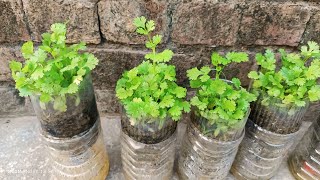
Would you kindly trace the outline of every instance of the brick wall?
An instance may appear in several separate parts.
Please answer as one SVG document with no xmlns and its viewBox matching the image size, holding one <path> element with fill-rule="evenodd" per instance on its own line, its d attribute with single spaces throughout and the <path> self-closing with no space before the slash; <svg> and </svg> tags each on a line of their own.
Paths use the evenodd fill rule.
<svg viewBox="0 0 320 180">
<path fill-rule="evenodd" d="M 144 39 L 134 33 L 134 27 L 131 22 L 133 18 L 142 15 L 156 21 L 157 25 L 156 32 L 164 36 L 164 41 L 161 48 L 171 48 L 175 53 L 172 63 L 177 66 L 179 84 L 187 86 L 188 82 L 185 75 L 187 69 L 196 66 L 201 66 L 210 63 L 209 58 L 212 51 L 224 52 L 234 50 L 245 51 L 250 54 L 250 62 L 239 65 L 232 65 L 224 71 L 227 77 L 238 76 L 246 87 L 249 83 L 247 72 L 256 67 L 253 60 L 254 54 L 266 48 L 276 49 L 282 46 L 290 51 L 296 51 L 300 45 L 311 39 L 320 43 L 320 0 L 205 0 L 58 0 L 0 0 L 0 116 L 23 114 L 29 114 L 33 112 L 29 101 L 19 97 L 14 89 L 8 65 L 9 60 L 16 59 L 23 61 L 20 51 L 20 47 L 23 42 L 29 40 L 37 42 L 41 41 L 41 34 L 47 31 L 52 23 L 69 21 L 67 39 L 69 43 L 84 41 L 89 45 L 89 51 L 93 53 L 100 59 L 100 63 L 93 73 L 97 99 L 101 111 L 111 113 L 120 111 L 114 93 L 115 83 L 124 70 L 130 69 L 142 61 L 143 55 L 145 54 Z M 313 119 L 320 114 L 319 104 L 314 104 L 307 114 L 306 120 Z"/>
</svg>

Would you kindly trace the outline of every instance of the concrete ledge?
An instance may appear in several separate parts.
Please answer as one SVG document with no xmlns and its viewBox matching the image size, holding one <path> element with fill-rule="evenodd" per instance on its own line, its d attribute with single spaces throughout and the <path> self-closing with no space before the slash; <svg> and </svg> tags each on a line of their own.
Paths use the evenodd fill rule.
<svg viewBox="0 0 320 180">
<path fill-rule="evenodd" d="M 49 160 L 44 150 L 44 145 L 42 145 L 38 132 L 39 124 L 35 116 L 21 116 L 23 117 L 9 118 L 0 118 L 0 175 L 0 179 L 10 179 L 47 180 L 50 175 L 50 168 L 48 164 Z M 120 148 L 119 136 L 120 134 L 120 117 L 116 116 L 104 115 L 101 119 L 105 142 L 110 159 L 110 172 L 107 178 L 109 180 L 120 180 L 124 179 L 121 171 Z M 273 180 L 294 180 L 288 169 L 286 161 L 285 163 L 284 161 L 280 170 Z M 186 120 L 182 120 L 178 126 L 178 137 L 177 152 L 179 152 L 180 143 L 186 128 Z M 310 122 L 304 122 L 303 127 L 304 131 L 301 133 L 296 141 L 298 143 L 303 134 L 311 124 Z M 230 174 L 227 179 L 230 180 L 236 179 Z M 173 180 L 177 180 L 178 178 L 175 173 Z"/>
</svg>

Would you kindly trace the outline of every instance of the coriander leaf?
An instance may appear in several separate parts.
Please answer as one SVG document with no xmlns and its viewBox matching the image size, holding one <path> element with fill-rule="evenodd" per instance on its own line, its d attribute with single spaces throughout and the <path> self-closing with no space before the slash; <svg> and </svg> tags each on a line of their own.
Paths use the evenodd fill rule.
<svg viewBox="0 0 320 180">
<path fill-rule="evenodd" d="M 230 52 L 226 54 L 226 58 L 231 62 L 236 62 L 241 63 L 239 62 L 244 62 L 248 61 L 248 54 L 243 52 Z"/>
<path fill-rule="evenodd" d="M 241 83 L 239 79 L 237 78 L 232 78 L 232 83 L 236 86 L 234 87 L 240 88 L 241 87 Z"/>
<path fill-rule="evenodd" d="M 37 80 L 43 77 L 44 76 L 43 69 L 42 67 L 38 67 L 32 74 L 30 78 L 33 80 Z"/>
<path fill-rule="evenodd" d="M 23 57 L 26 59 L 29 59 L 33 54 L 33 49 L 34 51 L 33 46 L 33 42 L 29 41 L 25 43 L 24 43 L 21 49 Z"/>
<path fill-rule="evenodd" d="M 154 36 L 153 36 L 152 40 L 154 45 L 156 46 L 157 45 L 161 42 L 162 36 L 160 35 L 156 35 Z"/>
<path fill-rule="evenodd" d="M 146 18 L 143 16 L 135 18 L 133 24 L 134 22 L 134 25 L 138 28 L 142 27 L 143 29 L 145 27 L 147 19 L 146 21 Z"/>
<path fill-rule="evenodd" d="M 148 33 L 154 30 L 155 28 L 155 24 L 153 20 L 149 20 L 146 24 L 146 29 L 148 32 Z"/>
<path fill-rule="evenodd" d="M 211 68 L 207 66 L 205 66 L 201 68 L 200 71 L 204 74 L 208 74 L 211 70 Z"/>
<path fill-rule="evenodd" d="M 200 110 L 204 110 L 207 106 L 207 104 L 203 102 L 202 103 L 196 95 L 195 98 L 194 96 L 191 100 L 191 105 L 195 106 Z"/>
<path fill-rule="evenodd" d="M 211 61 L 214 66 L 219 66 L 217 65 L 221 64 L 225 65 L 230 62 L 228 59 L 224 58 L 217 53 L 212 53 L 211 57 Z"/>
<path fill-rule="evenodd" d="M 172 107 L 174 104 L 175 100 L 174 100 L 172 95 L 168 95 L 164 96 L 164 97 L 159 104 L 160 109 L 161 108 Z"/>
<path fill-rule="evenodd" d="M 10 62 L 9 66 L 11 70 L 13 73 L 17 71 L 21 71 L 22 67 L 22 64 L 20 62 L 14 61 L 13 60 L 11 61 Z"/>
<path fill-rule="evenodd" d="M 204 76 L 203 74 L 200 78 L 201 82 L 205 82 L 210 79 L 210 76 L 206 74 Z"/>
<path fill-rule="evenodd" d="M 175 88 L 174 93 L 174 95 L 175 93 L 178 98 L 182 98 L 186 96 L 186 94 L 187 90 L 185 88 L 181 87 L 179 87 L 179 86 Z"/>
<path fill-rule="evenodd" d="M 257 72 L 255 71 L 251 71 L 248 75 L 249 78 L 257 80 L 258 78 L 259 80 L 259 76 Z"/>
<path fill-rule="evenodd" d="M 196 68 L 193 68 L 187 71 L 187 76 L 188 76 L 190 80 L 196 80 L 198 77 L 199 76 L 203 74 L 203 73 Z"/>
<path fill-rule="evenodd" d="M 49 94 L 45 93 L 42 93 L 40 97 L 40 101 L 46 103 L 52 100 L 52 98 Z"/>
<path fill-rule="evenodd" d="M 54 103 L 54 109 L 59 110 L 62 112 L 65 112 L 67 109 L 66 103 L 66 99 L 65 96 L 59 96 L 55 98 Z"/>
<path fill-rule="evenodd" d="M 181 106 L 185 112 L 190 112 L 190 104 L 188 102 L 184 101 L 185 102 L 182 102 Z"/>
<path fill-rule="evenodd" d="M 315 85 L 317 86 L 313 86 L 308 92 L 308 94 L 310 101 L 318 101 L 320 98 L 320 85 Z"/>
</svg>

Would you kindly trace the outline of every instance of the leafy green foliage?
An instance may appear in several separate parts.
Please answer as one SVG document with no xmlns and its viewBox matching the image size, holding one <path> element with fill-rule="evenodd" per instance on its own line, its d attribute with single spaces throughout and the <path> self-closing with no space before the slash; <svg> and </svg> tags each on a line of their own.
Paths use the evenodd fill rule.
<svg viewBox="0 0 320 180">
<path fill-rule="evenodd" d="M 220 79 L 220 76 L 225 66 L 233 62 L 238 63 L 248 61 L 248 55 L 245 53 L 229 52 L 224 57 L 214 52 L 211 57 L 212 63 L 215 69 L 210 68 L 209 66 L 205 66 L 200 69 L 196 68 L 193 68 L 187 71 L 187 75 L 190 80 L 191 87 L 197 89 L 196 95 L 191 100 L 191 105 L 195 106 L 196 113 L 206 119 L 210 125 L 214 125 L 215 128 L 213 132 L 215 137 L 231 128 L 235 127 L 245 116 L 248 110 L 250 103 L 256 99 L 256 96 L 248 92 L 243 88 L 241 87 L 241 83 L 239 79 L 233 77 L 232 81 L 228 81 Z M 214 70 L 216 75 L 214 80 L 209 75 L 212 70 Z"/>
<path fill-rule="evenodd" d="M 174 120 L 179 120 L 183 111 L 188 112 L 190 111 L 190 106 L 188 102 L 183 100 L 186 95 L 186 89 L 177 85 L 176 82 L 176 75 L 175 66 L 166 64 L 166 62 L 170 61 L 173 55 L 172 51 L 168 49 L 158 53 L 156 50 L 157 45 L 161 43 L 162 37 L 158 35 L 151 37 L 151 33 L 155 28 L 155 23 L 151 20 L 147 21 L 145 17 L 136 17 L 133 24 L 137 27 L 136 32 L 142 35 L 146 35 L 148 39 L 145 46 L 151 50 L 151 52 L 145 55 L 145 60 L 138 66 L 128 71 L 124 72 L 121 79 L 118 80 L 116 87 L 116 95 L 120 100 L 124 107 L 128 116 L 135 121 L 144 121 L 141 119 L 148 119 L 148 118 L 164 120 L 166 117 L 170 117 Z"/>
<path fill-rule="evenodd" d="M 81 53 L 78 51 L 86 49 L 85 43 L 81 43 L 67 46 L 65 42 L 66 38 L 66 24 L 57 23 L 50 26 L 52 33 L 46 33 L 42 34 L 42 43 L 37 50 L 35 50 L 32 42 L 25 42 L 21 48 L 22 54 L 26 61 L 24 65 L 21 63 L 14 60 L 10 62 L 10 68 L 12 72 L 12 76 L 16 83 L 16 87 L 20 92 L 20 96 L 40 95 L 40 103 L 42 108 L 46 108 L 44 104 L 52 101 L 54 104 L 54 109 L 64 112 L 67 108 L 66 103 L 66 95 L 74 95 L 78 99 L 79 84 L 81 83 L 83 79 L 98 63 L 98 59 L 93 54 L 87 53 Z"/>
<path fill-rule="evenodd" d="M 288 53 L 282 49 L 279 50 L 282 67 L 276 71 L 276 61 L 275 54 L 270 50 L 266 50 L 265 54 L 260 53 L 256 55 L 257 64 L 261 67 L 259 71 L 251 71 L 248 75 L 249 78 L 253 79 L 253 91 L 257 94 L 262 93 L 279 100 L 281 102 L 274 104 L 281 107 L 286 107 L 290 109 L 289 113 L 294 112 L 295 108 L 305 106 L 308 101 L 318 101 L 320 98 L 320 87 L 317 83 L 317 81 L 320 76 L 320 53 L 318 44 L 314 42 L 308 42 L 308 46 L 302 46 L 300 53 Z M 262 102 L 266 105 L 270 104 L 270 98 L 265 100 Z"/>
</svg>

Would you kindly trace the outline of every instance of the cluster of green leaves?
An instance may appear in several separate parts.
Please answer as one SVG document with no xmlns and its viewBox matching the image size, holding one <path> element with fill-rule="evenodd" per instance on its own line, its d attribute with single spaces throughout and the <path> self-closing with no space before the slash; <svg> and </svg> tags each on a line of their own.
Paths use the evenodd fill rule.
<svg viewBox="0 0 320 180">
<path fill-rule="evenodd" d="M 212 54 L 211 58 L 214 69 L 208 66 L 205 66 L 200 69 L 194 68 L 187 71 L 187 75 L 190 80 L 190 84 L 192 88 L 197 88 L 196 95 L 191 100 L 191 105 L 195 106 L 196 115 L 197 114 L 208 120 L 208 123 L 214 127 L 213 135 L 217 136 L 231 128 L 235 127 L 246 115 L 251 102 L 255 100 L 256 96 L 248 92 L 243 87 L 242 89 L 240 79 L 234 78 L 230 81 L 220 79 L 220 75 L 223 71 L 224 67 L 233 62 L 238 63 L 248 61 L 248 54 L 241 52 L 229 52 L 224 57 L 216 53 Z M 209 75 L 211 71 L 215 71 L 215 79 L 211 78 Z"/>
<path fill-rule="evenodd" d="M 297 107 L 304 107 L 308 101 L 318 101 L 320 98 L 320 85 L 317 84 L 317 81 L 320 76 L 320 56 L 319 45 L 314 42 L 308 42 L 308 46 L 303 46 L 300 53 L 288 53 L 281 49 L 279 50 L 281 61 L 281 68 L 276 71 L 276 61 L 275 54 L 269 49 L 263 54 L 260 53 L 256 55 L 257 64 L 261 67 L 259 71 L 251 71 L 248 76 L 253 80 L 253 91 L 257 94 L 261 93 L 266 94 L 262 102 L 265 105 L 269 105 L 271 100 L 276 99 L 280 101 L 275 105 L 282 107 L 290 108 L 289 114 L 293 114 Z"/>
<path fill-rule="evenodd" d="M 116 94 L 125 108 L 127 115 L 132 119 L 137 122 L 143 121 L 145 119 L 159 119 L 161 125 L 167 117 L 171 117 L 174 120 L 179 120 L 182 114 L 182 111 L 189 112 L 190 110 L 190 106 L 188 102 L 184 100 L 186 93 L 186 89 L 177 85 L 176 82 L 176 75 L 175 66 L 166 64 L 166 62 L 170 61 L 173 55 L 172 51 L 167 49 L 161 52 L 156 52 L 156 47 L 161 41 L 162 37 L 158 35 L 151 37 L 151 33 L 155 28 L 155 23 L 151 20 L 147 21 L 145 17 L 136 17 L 133 24 L 137 27 L 136 32 L 142 35 L 146 35 L 148 39 L 145 46 L 153 51 L 145 55 L 145 60 L 138 66 L 128 71 L 124 72 L 121 79 L 118 80 L 116 87 Z"/>
<path fill-rule="evenodd" d="M 45 104 L 51 101 L 54 103 L 54 109 L 64 112 L 67 108 L 66 101 L 66 95 L 74 96 L 76 99 L 76 104 L 79 103 L 79 95 L 78 97 L 79 86 L 83 79 L 98 63 L 98 59 L 93 54 L 87 53 L 81 53 L 78 51 L 87 49 L 85 43 L 81 43 L 68 46 L 66 44 L 66 24 L 57 23 L 50 26 L 52 33 L 46 33 L 42 34 L 42 43 L 36 51 L 31 41 L 24 43 L 21 50 L 22 54 L 26 61 L 24 65 L 21 63 L 14 60 L 10 62 L 10 68 L 12 72 L 12 76 L 16 83 L 16 88 L 20 91 L 20 96 L 39 95 L 40 97 L 40 104 L 43 109 L 47 108 Z"/>
</svg>

